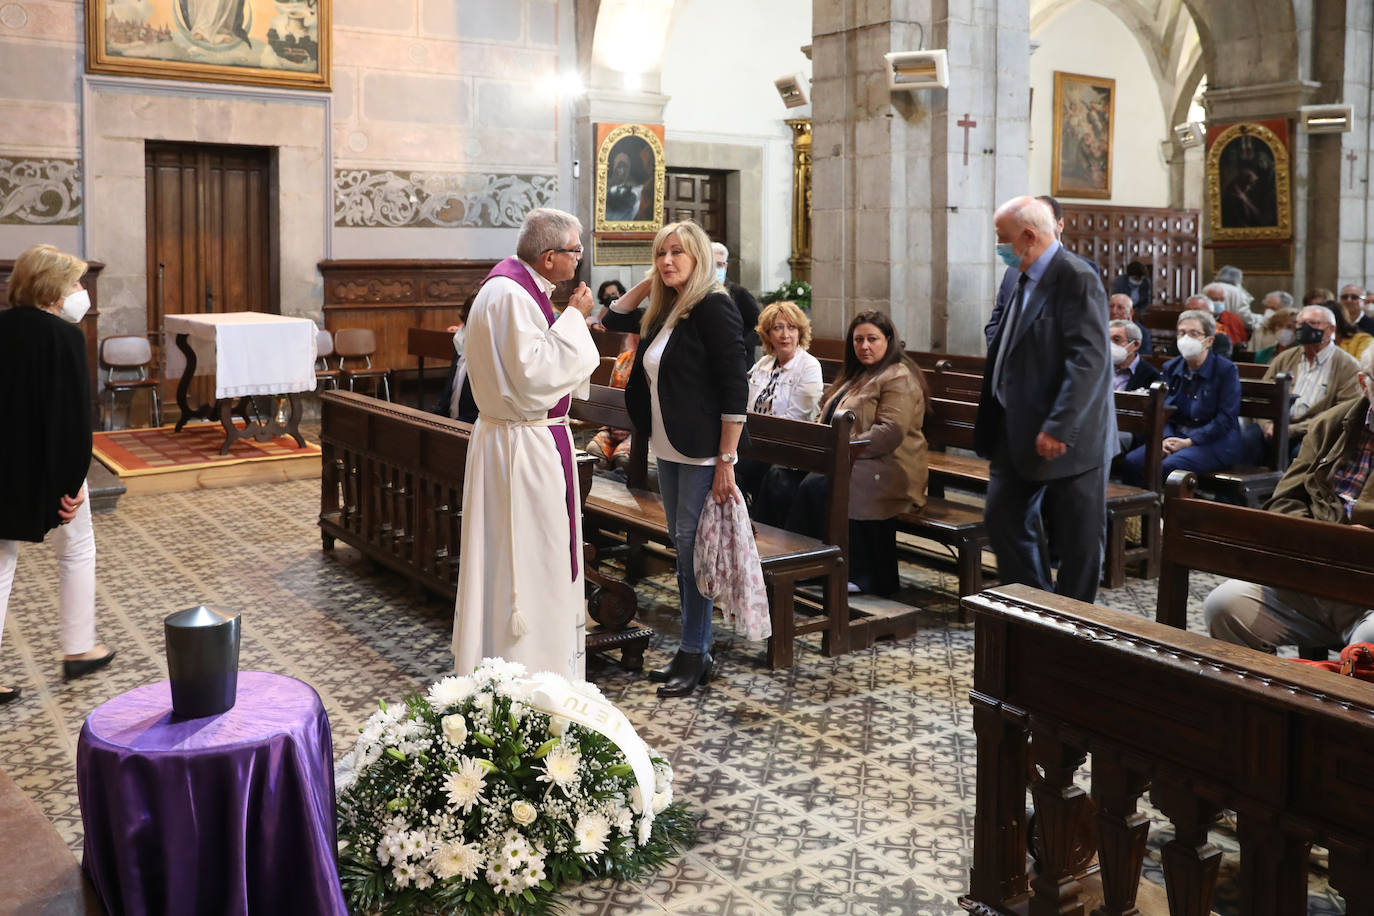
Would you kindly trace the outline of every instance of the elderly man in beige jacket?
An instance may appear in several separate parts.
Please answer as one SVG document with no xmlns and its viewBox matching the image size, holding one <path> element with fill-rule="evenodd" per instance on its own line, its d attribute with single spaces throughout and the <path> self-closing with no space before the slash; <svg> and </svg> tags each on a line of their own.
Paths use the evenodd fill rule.
<svg viewBox="0 0 1374 916">
<path fill-rule="evenodd" d="M 1290 407 L 1290 439 L 1291 457 L 1296 457 L 1302 441 L 1316 417 L 1340 402 L 1360 396 L 1357 378 L 1359 362 L 1334 344 L 1336 323 L 1334 314 L 1325 306 L 1308 306 L 1301 309 L 1295 342 L 1300 344 L 1277 355 L 1269 365 L 1263 379 L 1270 380 L 1283 371 L 1292 377 L 1291 393 L 1295 397 Z M 1273 422 L 1264 421 L 1246 430 L 1247 455 L 1254 457 L 1263 452 L 1263 440 L 1272 439 Z"/>
</svg>

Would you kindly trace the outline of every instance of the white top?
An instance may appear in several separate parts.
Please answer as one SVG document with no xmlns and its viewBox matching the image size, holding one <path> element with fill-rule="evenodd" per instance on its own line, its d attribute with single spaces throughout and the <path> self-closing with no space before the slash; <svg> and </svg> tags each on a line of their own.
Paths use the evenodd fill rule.
<svg viewBox="0 0 1374 916">
<path fill-rule="evenodd" d="M 1319 351 L 1314 361 L 1308 362 L 1306 351 L 1302 353 L 1298 361 L 1293 387 L 1294 400 L 1290 409 L 1290 419 L 1296 421 L 1305 418 L 1310 411 L 1312 406 L 1324 396 L 1330 381 L 1334 355 L 1338 348 L 1333 340 Z"/>
<path fill-rule="evenodd" d="M 759 395 L 767 389 L 776 365 L 775 356 L 765 355 L 749 371 L 749 385 L 748 410 L 788 419 L 815 421 L 819 415 L 821 397 L 824 385 L 821 365 L 817 359 L 807 351 L 798 349 L 792 358 L 781 368 L 769 404 L 759 404 Z"/>
<path fill-rule="evenodd" d="M 316 388 L 315 371 L 317 328 L 311 319 L 284 316 L 260 312 L 235 312 L 231 313 L 171 314 L 164 316 L 165 378 L 179 378 L 184 372 L 187 360 L 174 340 L 177 335 L 186 334 L 197 359 L 195 375 L 215 375 L 216 399 L 310 391 Z"/>
<path fill-rule="evenodd" d="M 658 378 L 664 351 L 673 331 L 674 327 L 665 327 L 642 353 L 645 377 L 649 387 L 652 425 L 649 447 L 658 459 L 687 465 L 706 466 L 716 464 L 716 457 L 696 458 L 685 456 L 672 446 L 666 434 L 658 389 Z"/>
</svg>

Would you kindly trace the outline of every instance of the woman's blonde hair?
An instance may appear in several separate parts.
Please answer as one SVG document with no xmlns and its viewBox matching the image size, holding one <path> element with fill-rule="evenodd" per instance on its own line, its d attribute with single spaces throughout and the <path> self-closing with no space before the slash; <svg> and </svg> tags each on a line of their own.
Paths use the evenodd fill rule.
<svg viewBox="0 0 1374 916">
<path fill-rule="evenodd" d="M 716 280 L 711 240 L 700 226 L 690 219 L 664 225 L 655 236 L 652 251 L 656 266 L 650 268 L 648 276 L 652 278 L 651 290 L 643 321 L 644 333 L 648 334 L 669 322 L 675 324 L 684 319 L 701 299 L 714 292 L 724 292 L 724 287 Z M 656 259 L 671 234 L 677 234 L 685 252 L 695 260 L 694 268 L 679 292 L 666 285 L 657 271 Z"/>
<path fill-rule="evenodd" d="M 11 306 L 45 308 L 64 298 L 71 287 L 87 272 L 87 264 L 75 256 L 62 252 L 52 245 L 41 244 L 32 247 L 21 253 L 14 263 L 8 283 L 8 301 Z"/>
<path fill-rule="evenodd" d="M 760 315 L 756 330 L 761 339 L 763 348 L 768 355 L 773 355 L 774 351 L 769 335 L 773 325 L 781 317 L 799 330 L 798 347 L 804 350 L 808 349 L 812 339 L 812 328 L 809 320 L 801 308 L 791 301 L 778 301 L 765 306 Z"/>
</svg>

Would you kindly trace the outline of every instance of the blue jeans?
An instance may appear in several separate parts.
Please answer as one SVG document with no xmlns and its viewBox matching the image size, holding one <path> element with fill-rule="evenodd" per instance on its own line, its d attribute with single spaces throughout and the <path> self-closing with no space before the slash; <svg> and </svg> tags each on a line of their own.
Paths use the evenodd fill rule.
<svg viewBox="0 0 1374 916">
<path fill-rule="evenodd" d="M 683 464 L 659 459 L 657 463 L 659 485 L 664 507 L 668 531 L 672 536 L 676 552 L 676 568 L 682 616 L 681 652 L 700 653 L 710 649 L 713 608 L 713 602 L 701 594 L 697 587 L 694 568 L 695 538 L 700 516 L 706 500 L 710 497 L 715 470 L 713 465 L 700 466 Z"/>
</svg>

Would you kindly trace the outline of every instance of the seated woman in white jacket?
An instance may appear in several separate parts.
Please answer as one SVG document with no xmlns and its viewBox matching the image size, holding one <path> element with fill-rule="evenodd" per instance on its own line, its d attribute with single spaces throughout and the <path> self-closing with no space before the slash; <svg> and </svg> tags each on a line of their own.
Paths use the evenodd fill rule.
<svg viewBox="0 0 1374 916">
<path fill-rule="evenodd" d="M 807 351 L 812 338 L 812 330 L 808 317 L 795 303 L 785 301 L 768 304 L 760 315 L 757 330 L 766 354 L 749 371 L 749 412 L 798 420 L 813 421 L 818 417 L 823 384 L 820 362 Z M 745 458 L 736 467 L 736 481 L 748 498 L 754 518 L 767 524 L 781 524 L 787 513 L 787 505 L 774 505 L 763 485 L 770 464 Z M 794 472 L 799 480 L 805 472 Z"/>
</svg>

